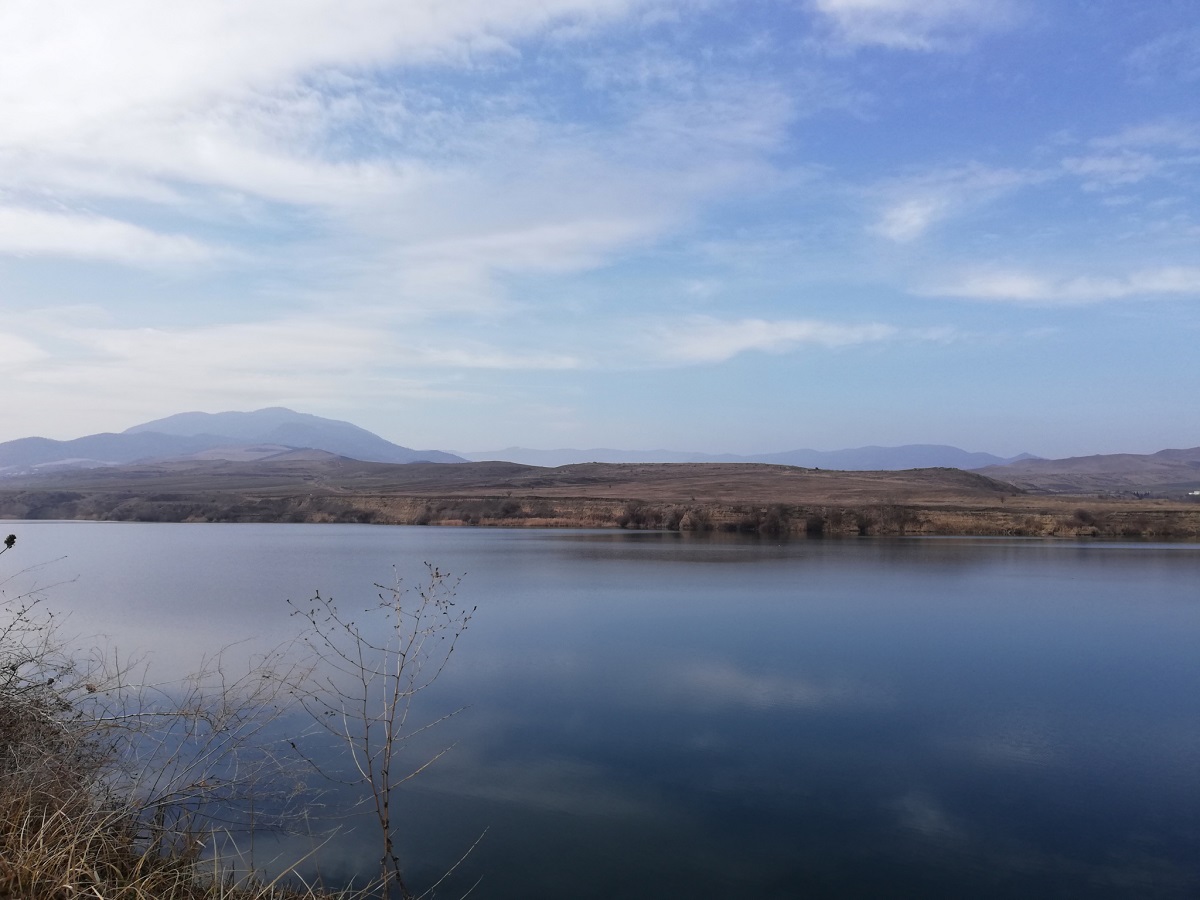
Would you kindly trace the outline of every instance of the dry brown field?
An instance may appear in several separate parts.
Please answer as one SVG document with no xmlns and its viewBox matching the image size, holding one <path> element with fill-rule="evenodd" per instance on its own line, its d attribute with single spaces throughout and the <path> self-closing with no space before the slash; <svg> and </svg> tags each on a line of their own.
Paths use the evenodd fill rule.
<svg viewBox="0 0 1200 900">
<path fill-rule="evenodd" d="M 845 535 L 930 534 L 1129 537 L 1200 540 L 1200 503 L 1103 495 L 1034 493 L 980 474 L 951 469 L 923 469 L 894 472 L 848 472 L 753 464 L 585 464 L 548 468 L 502 463 L 388 465 L 338 459 L 277 462 L 209 462 L 165 463 L 70 472 L 0 483 L 0 516 L 11 518 L 73 518 L 151 521 L 269 521 L 410 524 L 653 528 L 679 530 L 725 530 L 773 534 Z"/>
</svg>

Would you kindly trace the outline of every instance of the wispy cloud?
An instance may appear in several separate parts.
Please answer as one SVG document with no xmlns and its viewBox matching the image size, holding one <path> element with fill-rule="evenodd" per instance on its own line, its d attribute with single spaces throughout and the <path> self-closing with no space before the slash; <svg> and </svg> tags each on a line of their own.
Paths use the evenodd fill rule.
<svg viewBox="0 0 1200 900">
<path fill-rule="evenodd" d="M 1196 20 L 1172 8 L 1077 20 L 1068 12 L 1023 0 L 701 0 L 302 0 L 196 0 L 180 7 L 149 0 L 13 0 L 0 6 L 0 264 L 5 281 L 1 349 L 18 390 L 0 399 L 0 417 L 15 438 L 48 409 L 138 406 L 133 421 L 180 408 L 354 404 L 383 420 L 479 420 L 480 407 L 533 435 L 559 426 L 528 410 L 530 399 L 577 408 L 579 420 L 605 420 L 611 373 L 699 366 L 698 379 L 742 376 L 742 366 L 716 367 L 752 354 L 781 374 L 819 353 L 851 375 L 837 389 L 856 391 L 869 376 L 850 357 L 882 358 L 912 342 L 979 340 L 976 310 L 942 306 L 960 318 L 937 330 L 912 327 L 923 310 L 901 300 L 916 278 L 944 277 L 925 293 L 1040 306 L 1192 295 L 1200 136 L 1188 93 Z M 1130 90 L 1147 99 L 1148 121 L 1131 120 Z M 1128 54 L 1129 35 L 1162 36 Z M 434 422 L 464 447 L 466 428 Z M 1180 304 L 1157 305 L 1181 319 L 1193 313 Z M 455 396 L 454 411 L 420 398 Z M 1055 76 L 1053 97 L 1036 87 Z"/>
<path fill-rule="evenodd" d="M 383 306 L 419 313 L 494 312 L 508 301 L 511 276 L 575 273 L 599 267 L 634 245 L 645 248 L 688 221 L 700 204 L 771 178 L 770 156 L 785 136 L 796 105 L 784 88 L 726 70 L 711 72 L 670 54 L 627 69 L 630 58 L 614 50 L 604 69 L 572 59 L 571 43 L 610 25 L 676 11 L 673 0 L 454 0 L 388 4 L 373 0 L 313 0 L 299 16 L 288 3 L 199 3 L 176 15 L 144 0 L 118 0 L 116 6 L 83 9 L 57 22 L 52 3 L 0 14 L 0 78 L 7 118 L 0 136 L 0 186 L 25 219 L 0 220 L 0 252 L 97 259 L 136 265 L 209 262 L 229 255 L 210 245 L 214 234 L 228 234 L 231 245 L 250 223 L 259 236 L 242 253 L 277 266 L 297 246 L 304 255 L 290 269 L 322 272 L 293 290 L 274 290 L 276 300 Z M 487 66 L 511 75 L 522 62 L 513 41 L 543 37 L 566 77 L 595 80 L 613 106 L 606 126 L 581 125 L 568 110 L 542 106 L 531 86 L 507 87 L 471 75 Z M 430 74 L 451 69 L 463 82 L 444 90 Z M 47 196 L 63 206 L 63 213 L 36 213 Z"/>
<path fill-rule="evenodd" d="M 1090 190 L 1122 189 L 1152 178 L 1169 178 L 1200 167 L 1200 131 L 1191 123 L 1176 120 L 1150 122 L 1128 127 L 1112 134 L 1096 138 L 1088 142 L 1084 153 L 1065 157 L 1061 163 L 1064 174 L 1082 179 L 1084 188 Z"/>
<path fill-rule="evenodd" d="M 1069 158 L 1064 159 L 1063 166 L 1067 173 L 1083 178 L 1085 189 L 1097 189 L 1134 184 L 1154 175 L 1163 169 L 1162 161 L 1149 154 L 1125 150 L 1121 152 Z"/>
<path fill-rule="evenodd" d="M 1147 82 L 1163 81 L 1188 82 L 1200 81 L 1200 27 L 1174 31 L 1160 36 L 1139 46 L 1126 57 L 1126 64 L 1135 79 Z"/>
<path fill-rule="evenodd" d="M 772 320 L 756 319 L 724 320 L 707 317 L 692 317 L 675 324 L 659 326 L 643 337 L 641 342 L 648 353 L 668 363 L 689 364 L 722 362 L 742 353 L 753 351 L 777 353 L 789 351 L 805 345 L 827 348 L 836 348 L 883 341 L 896 337 L 900 332 L 896 327 L 881 323 L 848 325 L 816 320 Z"/>
<path fill-rule="evenodd" d="M 0 354 L 21 361 L 10 371 L 12 389 L 0 396 L 0 415 L 41 424 L 52 398 L 66 392 L 73 398 L 73 419 L 66 434 L 46 423 L 36 426 L 37 431 L 63 437 L 110 429 L 124 417 L 131 423 L 156 412 L 191 409 L 255 408 L 271 404 L 324 406 L 352 396 L 366 403 L 453 396 L 456 392 L 449 379 L 422 368 L 432 354 L 413 355 L 411 365 L 392 331 L 371 325 L 351 325 L 334 318 L 301 317 L 256 322 L 169 328 L 119 328 L 97 324 L 75 324 L 84 314 L 59 315 L 43 312 L 18 316 L 17 324 L 25 333 L 0 337 Z"/>
<path fill-rule="evenodd" d="M 911 197 L 894 202 L 885 208 L 873 228 L 875 232 L 895 242 L 906 243 L 919 238 L 926 233 L 931 226 L 949 214 L 952 204 L 947 196 L 927 195 L 920 197 Z"/>
<path fill-rule="evenodd" d="M 19 256 L 47 256 L 100 259 L 138 265 L 193 263 L 211 260 L 227 254 L 184 235 L 163 234 L 125 222 L 103 216 L 68 212 L 53 213 L 35 209 L 0 206 L 0 253 Z"/>
<path fill-rule="evenodd" d="M 787 675 L 776 675 L 750 672 L 724 661 L 715 661 L 701 665 L 664 666 L 657 679 L 661 691 L 675 703 L 699 704 L 708 707 L 729 707 L 771 711 L 804 709 L 837 708 L 877 704 L 885 700 L 883 692 L 874 687 L 837 680 L 819 680 Z"/>
<path fill-rule="evenodd" d="M 924 51 L 962 48 L 980 35 L 1012 25 L 1017 15 L 1016 4 L 1005 0 L 813 0 L 813 8 L 826 19 L 839 39 L 851 45 L 879 46 L 903 50 Z"/>
<path fill-rule="evenodd" d="M 566 21 L 590 29 L 637 9 L 656 7 L 654 0 L 527 0 L 382 3 L 377 0 L 314 1 L 299 15 L 289 3 L 197 3 L 176 12 L 142 0 L 119 0 L 114 4 L 59 11 L 56 4 L 10 3 L 0 14 L 0 91 L 6 124 L 0 136 L 0 181 L 10 192 L 131 199 L 177 208 L 182 198 L 198 202 L 198 185 L 227 192 L 205 195 L 204 204 L 224 218 L 241 210 L 239 195 L 345 213 L 360 209 L 359 223 L 370 221 L 369 211 L 439 197 L 439 185 L 456 184 L 455 161 L 470 159 L 470 138 L 493 139 L 497 115 L 470 118 L 470 128 L 455 112 L 411 89 L 391 88 L 351 75 L 371 66 L 443 66 L 469 69 L 519 35 L 533 35 Z M 144 234 L 135 255 L 197 257 L 168 234 L 152 247 Z M 92 223 L 90 247 L 114 250 L 133 244 L 134 232 L 97 239 L 98 223 Z M 46 253 L 72 241 L 44 238 L 36 247 Z M 348 144 L 339 136 L 359 129 L 368 140 Z M 502 142 L 489 145 L 489 155 L 505 155 Z M 80 230 L 88 223 L 57 222 Z M 137 224 L 144 232 L 154 230 L 147 220 Z"/>
<path fill-rule="evenodd" d="M 46 351 L 37 344 L 21 336 L 0 332 L 0 369 L 7 371 L 23 371 L 30 365 L 47 356 Z"/>
<path fill-rule="evenodd" d="M 921 238 L 932 228 L 941 222 L 987 204 L 1010 192 L 1046 179 L 1048 174 L 1039 170 L 1021 170 L 973 164 L 953 167 L 896 178 L 875 186 L 869 192 L 880 211 L 871 227 L 872 232 L 897 243 L 907 243 Z"/>
<path fill-rule="evenodd" d="M 1090 142 L 1092 146 L 1103 150 L 1116 151 L 1157 147 L 1181 150 L 1193 150 L 1200 149 L 1200 129 L 1193 122 L 1177 119 L 1163 119 L 1129 126 L 1109 135 L 1096 138 Z"/>
<path fill-rule="evenodd" d="M 987 270 L 968 273 L 957 278 L 922 289 L 919 293 L 929 296 L 942 296 L 976 300 L 1052 305 L 1083 305 L 1130 298 L 1152 298 L 1158 296 L 1200 297 L 1200 267 L 1164 267 L 1137 271 L 1123 276 L 1047 276 L 1012 270 Z"/>
<path fill-rule="evenodd" d="M 420 368 L 483 369 L 496 370 L 545 371 L 561 371 L 581 368 L 584 364 L 579 357 L 568 353 L 557 353 L 542 351 L 527 351 L 505 350 L 477 341 L 460 339 L 456 339 L 453 346 L 420 344 L 406 348 L 397 348 L 397 353 L 404 361 L 405 365 Z"/>
</svg>

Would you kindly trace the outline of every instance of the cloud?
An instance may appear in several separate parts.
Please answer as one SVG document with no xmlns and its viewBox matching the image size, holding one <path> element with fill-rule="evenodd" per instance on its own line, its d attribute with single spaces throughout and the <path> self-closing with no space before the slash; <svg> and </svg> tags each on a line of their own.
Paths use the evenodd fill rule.
<svg viewBox="0 0 1200 900">
<path fill-rule="evenodd" d="M 827 348 L 836 348 L 883 341 L 896 337 L 901 332 L 893 326 L 877 323 L 846 325 L 815 320 L 782 320 L 744 319 L 732 321 L 706 317 L 693 317 L 676 324 L 655 328 L 641 340 L 648 354 L 669 363 L 695 364 L 722 362 L 742 353 L 753 351 L 780 353 L 805 345 Z"/>
<path fill-rule="evenodd" d="M 950 814 L 942 803 L 925 791 L 913 790 L 894 800 L 892 807 L 898 818 L 898 824 L 907 830 L 915 832 L 922 837 L 943 843 L 948 841 L 961 842 L 967 837 L 967 823 Z"/>
<path fill-rule="evenodd" d="M 134 118 L 142 111 L 159 111 L 248 89 L 267 92 L 308 72 L 345 67 L 359 71 L 394 63 L 469 66 L 501 50 L 517 36 L 537 34 L 566 21 L 588 26 L 656 5 L 648 0 L 414 0 L 399 4 L 385 0 L 305 0 L 299 5 L 282 0 L 242 3 L 231 0 L 209 0 L 178 9 L 148 0 L 116 0 L 103 4 L 78 4 L 60 0 L 13 0 L 0 12 L 0 84 L 6 85 L 6 134 L 13 139 L 36 135 L 43 140 L 79 131 L 113 117 Z"/>
<path fill-rule="evenodd" d="M 240 3 L 212 0 L 175 11 L 145 0 L 81 6 L 48 0 L 44 3 L 15 2 L 0 9 L 0 98 L 5 108 L 5 127 L 0 133 L 0 185 L 16 196 L 91 197 L 156 203 L 175 212 L 190 204 L 205 208 L 205 218 L 229 219 L 244 212 L 243 197 L 339 212 L 362 211 L 357 223 L 369 221 L 368 210 L 400 207 L 462 185 L 461 164 L 481 155 L 505 157 L 509 143 L 493 143 L 497 123 L 519 121 L 522 109 L 461 110 L 461 102 L 487 104 L 486 95 L 451 104 L 400 81 L 375 77 L 379 72 L 417 66 L 472 68 L 515 38 L 540 34 L 558 22 L 594 28 L 635 11 L 656 8 L 656 0 L 416 0 L 402 4 L 370 0 L 305 0 L 302 9 L 285 2 Z M 175 255 L 196 256 L 175 243 Z"/>
<path fill-rule="evenodd" d="M 561 371 L 581 368 L 583 364 L 579 358 L 570 354 L 539 351 L 527 352 L 516 352 L 498 349 L 481 342 L 456 338 L 452 346 L 444 343 L 433 345 L 419 345 L 399 350 L 406 365 L 421 368 L 440 368 L 538 371 Z"/>
<path fill-rule="evenodd" d="M 870 231 L 896 243 L 907 243 L 919 239 L 940 222 L 991 202 L 1012 191 L 1044 180 L 1048 175 L 1040 171 L 990 167 L 970 164 L 894 179 L 876 186 L 868 192 L 880 209 Z"/>
<path fill-rule="evenodd" d="M 820 681 L 787 675 L 772 675 L 748 672 L 729 663 L 717 661 L 701 664 L 687 664 L 664 668 L 656 680 L 672 703 L 692 703 L 708 708 L 730 707 L 761 710 L 837 708 L 877 703 L 883 699 L 880 691 L 844 681 Z"/>
<path fill-rule="evenodd" d="M 162 234 L 104 216 L 73 213 L 54 213 L 19 207 L 0 207 L 0 253 L 19 256 L 49 256 L 98 259 L 141 265 L 202 262 L 224 255 L 219 251 L 187 236 Z"/>
<path fill-rule="evenodd" d="M 414 243 L 404 250 L 406 262 L 418 268 L 452 266 L 511 272 L 569 272 L 594 265 L 610 250 L 648 236 L 656 230 L 646 220 L 613 218 L 591 220 L 583 219 L 545 222 L 482 234 L 466 234 L 437 241 Z"/>
<path fill-rule="evenodd" d="M 436 351 L 408 352 L 403 333 L 360 315 L 349 325 L 339 315 L 326 318 L 314 316 L 206 326 L 126 328 L 73 324 L 86 318 L 85 311 L 40 311 L 18 315 L 16 326 L 25 333 L 0 337 L 0 355 L 11 351 L 20 364 L 11 366 L 10 389 L 0 396 L 0 418 L 27 423 L 21 430 L 63 437 L 111 429 L 122 420 L 134 422 L 181 409 L 246 409 L 278 404 L 332 410 L 349 400 L 367 407 L 396 407 L 405 403 L 464 396 L 446 369 L 435 371 Z M 510 368 L 517 362 L 516 353 L 493 351 L 499 358 L 478 360 Z M 73 412 L 69 422 L 61 421 L 61 397 L 70 396 Z M 435 335 L 424 335 L 424 347 L 438 347 Z M 407 346 L 422 344 L 415 336 L 407 337 Z"/>
<path fill-rule="evenodd" d="M 1063 167 L 1068 173 L 1083 178 L 1085 188 L 1092 190 L 1137 183 L 1162 171 L 1163 162 L 1150 154 L 1125 151 L 1118 153 L 1067 158 L 1063 160 Z"/>
<path fill-rule="evenodd" d="M 933 224 L 948 215 L 951 205 L 947 198 L 934 196 L 908 198 L 895 202 L 883 211 L 874 227 L 875 232 L 895 242 L 906 243 L 921 237 Z"/>
<path fill-rule="evenodd" d="M 390 422 L 396 411 L 430 402 L 476 402 L 500 388 L 491 373 L 565 371 L 588 367 L 587 358 L 570 345 L 552 346 L 523 331 L 516 339 L 485 322 L 476 334 L 465 333 L 461 322 L 443 323 L 390 316 L 387 311 L 342 307 L 327 311 L 217 325 L 113 327 L 102 310 L 84 308 L 24 310 L 9 316 L 8 329 L 0 335 L 0 365 L 10 377 L 10 389 L 0 396 L 0 420 L 25 422 L 19 435 L 38 432 L 61 438 L 114 428 L 114 423 L 139 421 L 181 409 L 242 409 L 281 405 L 334 413 L 348 403 L 372 412 L 382 422 Z M 55 421 L 55 415 L 62 396 L 71 396 L 73 413 L 69 422 Z"/>
<path fill-rule="evenodd" d="M 1126 57 L 1126 64 L 1135 80 L 1149 83 L 1158 82 L 1171 82 L 1192 83 L 1200 80 L 1200 27 L 1170 32 L 1141 45 Z"/>
<path fill-rule="evenodd" d="M 238 3 L 206 0 L 174 13 L 146 0 L 123 0 L 76 10 L 49 0 L 45 4 L 15 3 L 1 10 L 0 92 L 8 116 L 0 135 L 0 201 L 23 211 L 26 222 L 0 223 L 0 252 L 115 261 L 132 265 L 195 265 L 233 258 L 216 240 L 274 284 L 248 299 L 282 308 L 333 302 L 407 310 L 414 315 L 493 314 L 526 302 L 514 282 L 530 276 L 572 274 L 603 266 L 632 247 L 647 248 L 692 220 L 703 202 L 773 180 L 773 153 L 786 138 L 797 105 L 785 87 L 734 68 L 696 66 L 686 53 L 660 59 L 614 41 L 596 96 L 608 109 L 600 123 L 539 85 L 548 71 L 585 94 L 590 62 L 577 59 L 573 41 L 614 25 L 636 29 L 640 17 L 675 12 L 675 0 L 415 0 L 401 4 L 372 0 Z M 535 37 L 544 60 L 530 67 L 515 48 Z M 157 304 L 158 322 L 171 322 L 172 297 Z M 631 57 L 642 61 L 634 78 L 618 77 Z M 35 211 L 50 205 L 63 209 L 35 221 Z"/>
<path fill-rule="evenodd" d="M 1179 121 L 1157 121 L 1129 127 L 1116 133 L 1088 141 L 1088 153 L 1064 158 L 1061 165 L 1065 174 L 1082 178 L 1086 190 L 1122 188 L 1154 178 L 1170 177 L 1200 164 L 1200 133 L 1194 125 Z"/>
<path fill-rule="evenodd" d="M 1051 305 L 1075 306 L 1131 298 L 1148 298 L 1158 296 L 1200 296 L 1200 267 L 1177 266 L 1143 270 L 1120 277 L 1087 276 L 1073 277 L 1048 277 L 1019 271 L 991 270 L 969 273 L 956 279 L 920 290 L 922 295 L 955 297 L 966 299 Z"/>
<path fill-rule="evenodd" d="M 1102 150 L 1113 151 L 1158 147 L 1186 150 L 1200 149 L 1200 129 L 1190 122 L 1178 120 L 1165 119 L 1143 123 L 1125 128 L 1113 134 L 1091 140 L 1091 145 Z"/>
<path fill-rule="evenodd" d="M 46 357 L 46 351 L 37 344 L 20 336 L 7 333 L 0 332 L 0 369 L 7 371 L 21 371 L 33 363 Z"/>
<path fill-rule="evenodd" d="M 1015 4 L 1004 0 L 813 0 L 812 7 L 829 24 L 837 38 L 852 46 L 879 46 L 898 50 L 925 51 L 952 49 L 964 46 L 980 35 L 1009 26 L 1016 17 Z"/>
</svg>

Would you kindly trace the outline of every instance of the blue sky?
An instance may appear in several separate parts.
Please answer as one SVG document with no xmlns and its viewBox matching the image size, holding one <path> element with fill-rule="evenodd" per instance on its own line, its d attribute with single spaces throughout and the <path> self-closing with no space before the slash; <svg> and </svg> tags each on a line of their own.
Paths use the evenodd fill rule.
<svg viewBox="0 0 1200 900">
<path fill-rule="evenodd" d="M 0 363 L 0 440 L 36 434 L 63 439 L 185 411 L 280 406 L 353 421 L 405 446 L 469 451 L 524 445 L 746 452 L 939 442 L 1002 454 L 1071 455 L 1200 446 L 1200 5 L 1191 0 L 503 0 L 105 0 L 12 0 L 0 8 Z"/>
</svg>

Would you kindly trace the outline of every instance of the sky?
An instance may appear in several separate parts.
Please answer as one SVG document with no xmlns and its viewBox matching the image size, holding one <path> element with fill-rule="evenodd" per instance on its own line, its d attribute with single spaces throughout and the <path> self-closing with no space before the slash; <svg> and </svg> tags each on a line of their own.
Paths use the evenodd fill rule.
<svg viewBox="0 0 1200 900">
<path fill-rule="evenodd" d="M 280 406 L 354 422 L 404 446 L 466 452 L 510 447 L 664 449 L 740 453 L 935 442 L 1004 455 L 1062 456 L 1200 446 L 1200 3 L 1189 0 L 203 0 L 5 0 L 0 15 L 0 441 L 33 435 L 67 439 L 195 409 L 212 412 Z"/>
</svg>

